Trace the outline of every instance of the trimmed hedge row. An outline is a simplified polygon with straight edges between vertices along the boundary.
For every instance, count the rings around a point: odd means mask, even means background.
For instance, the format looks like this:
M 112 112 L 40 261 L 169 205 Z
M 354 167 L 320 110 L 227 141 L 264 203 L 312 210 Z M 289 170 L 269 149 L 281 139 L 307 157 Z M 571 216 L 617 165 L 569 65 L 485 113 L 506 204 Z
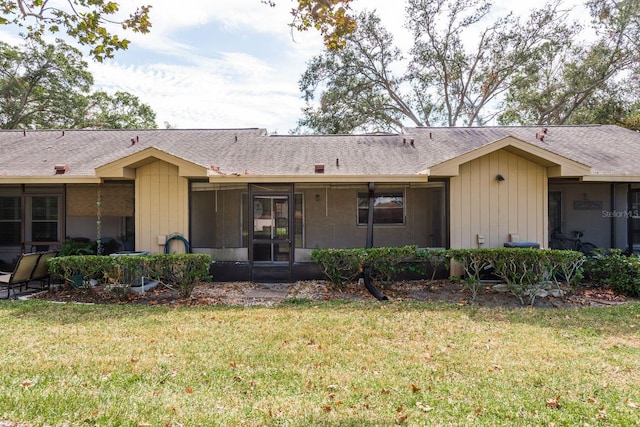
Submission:
M 311 253 L 312 260 L 319 266 L 330 282 L 336 285 L 341 285 L 355 280 L 362 272 L 365 267 L 370 267 L 371 279 L 384 285 L 392 283 L 400 272 L 411 272 L 426 275 L 426 266 L 430 265 L 433 270 L 432 279 L 439 268 L 447 268 L 446 250 L 426 249 L 420 249 L 416 246 L 405 246 L 403 247 L 387 247 L 363 249 L 314 249 Z
M 490 271 L 506 283 L 510 292 L 524 305 L 526 298 L 531 305 L 541 290 L 551 284 L 557 286 L 562 282 L 574 286 L 582 279 L 582 266 L 586 258 L 580 252 L 560 250 L 546 250 L 519 248 L 470 249 L 418 249 L 415 245 L 397 248 L 343 249 L 315 249 L 311 254 L 313 259 L 332 283 L 339 285 L 353 281 L 366 267 L 370 267 L 372 279 L 384 285 L 393 281 L 399 272 L 410 271 L 425 275 L 428 266 L 433 272 L 431 277 L 433 280 L 438 269 L 447 268 L 451 259 L 462 265 L 465 275 L 464 283 L 472 292 L 473 301 L 480 288 L 481 273 Z
M 182 297 L 189 297 L 198 282 L 210 280 L 209 268 L 212 262 L 210 255 L 202 254 L 161 254 L 157 255 L 129 256 L 112 256 L 82 255 L 55 257 L 48 260 L 49 273 L 75 286 L 90 286 L 91 281 L 101 284 L 106 284 L 108 289 L 120 296 L 125 296 L 132 284 L 145 278 L 156 280 L 169 287 L 178 289 Z

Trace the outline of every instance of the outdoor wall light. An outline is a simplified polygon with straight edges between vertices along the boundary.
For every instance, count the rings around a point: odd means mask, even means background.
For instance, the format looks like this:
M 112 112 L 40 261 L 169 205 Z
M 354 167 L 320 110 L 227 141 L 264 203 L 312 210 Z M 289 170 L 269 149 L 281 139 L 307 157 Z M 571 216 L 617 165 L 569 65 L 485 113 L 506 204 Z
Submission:
M 504 181 L 505 179 L 501 174 L 497 174 L 495 179 L 499 182 Z
M 320 195 L 318 194 L 315 195 L 315 199 L 318 203 L 320 200 Z

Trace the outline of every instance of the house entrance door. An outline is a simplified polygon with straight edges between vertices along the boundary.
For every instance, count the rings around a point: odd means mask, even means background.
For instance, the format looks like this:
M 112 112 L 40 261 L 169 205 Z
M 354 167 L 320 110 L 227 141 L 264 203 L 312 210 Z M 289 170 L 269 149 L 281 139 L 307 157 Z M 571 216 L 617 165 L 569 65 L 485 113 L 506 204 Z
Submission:
M 251 203 L 250 216 L 250 242 L 249 253 L 252 266 L 252 276 L 254 281 L 290 281 L 293 261 L 293 231 L 294 227 L 293 216 L 293 187 L 253 185 L 250 196 Z

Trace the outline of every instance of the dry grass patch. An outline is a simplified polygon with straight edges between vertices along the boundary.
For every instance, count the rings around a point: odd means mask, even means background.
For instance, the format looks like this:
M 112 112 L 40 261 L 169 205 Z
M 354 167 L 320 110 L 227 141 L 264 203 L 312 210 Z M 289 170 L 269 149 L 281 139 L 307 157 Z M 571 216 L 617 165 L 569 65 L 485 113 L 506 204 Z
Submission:
M 0 303 L 0 319 L 6 331 L 0 338 L 3 365 L 0 374 L 0 417 L 33 425 L 355 425 L 461 425 L 557 425 L 596 424 L 605 420 L 613 425 L 633 425 L 639 422 L 640 349 L 636 338 L 640 321 L 640 303 L 607 308 L 566 310 L 528 309 L 507 310 L 410 303 L 294 303 L 271 307 L 189 307 L 95 306 L 28 301 Z

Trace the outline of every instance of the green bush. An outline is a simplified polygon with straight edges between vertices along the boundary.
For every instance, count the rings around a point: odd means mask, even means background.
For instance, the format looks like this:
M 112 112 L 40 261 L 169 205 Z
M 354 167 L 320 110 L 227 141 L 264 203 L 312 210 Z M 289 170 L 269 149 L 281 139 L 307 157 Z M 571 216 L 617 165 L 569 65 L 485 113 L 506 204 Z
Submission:
M 402 247 L 387 247 L 363 249 L 316 249 L 311 252 L 312 259 L 320 268 L 330 282 L 335 285 L 341 285 L 352 282 L 360 275 L 365 267 L 370 267 L 371 279 L 385 286 L 394 281 L 399 273 L 407 271 L 420 274 L 426 274 L 424 265 L 429 264 L 433 269 L 432 279 L 435 275 L 437 270 L 447 266 L 448 258 L 445 250 L 418 249 L 417 246 L 406 246 Z
M 342 285 L 354 281 L 362 271 L 363 266 L 366 255 L 365 249 L 315 249 L 311 251 L 311 258 L 320 268 L 331 283 L 337 285 Z
M 416 260 L 418 251 L 417 246 L 406 246 L 402 247 L 388 247 L 372 248 L 366 249 L 366 255 L 364 263 L 371 268 L 370 275 L 371 279 L 382 284 L 384 286 L 391 284 L 396 278 L 399 273 L 410 269 L 412 265 L 410 262 Z
M 576 251 L 545 250 L 522 248 L 492 248 L 490 249 L 457 249 L 448 251 L 449 255 L 463 266 L 466 278 L 463 283 L 471 290 L 473 302 L 481 287 L 480 276 L 483 271 L 492 268 L 495 275 L 505 282 L 510 292 L 519 299 L 521 304 L 525 304 L 526 299 L 532 306 L 540 291 L 552 283 L 557 284 L 562 281 L 574 286 L 582 276 L 582 265 L 584 261 L 584 255 Z
M 161 282 L 167 286 L 178 290 L 183 297 L 189 297 L 197 283 L 210 279 L 209 268 L 212 261 L 210 256 L 205 254 L 168 254 L 162 255 L 128 256 L 99 256 L 95 255 L 81 256 L 77 255 L 51 258 L 48 262 L 50 275 L 58 276 L 69 283 L 79 283 L 83 286 L 89 286 L 89 281 L 94 280 L 101 284 L 107 284 L 109 289 L 120 297 L 126 296 L 131 285 L 140 281 L 145 277 Z
M 91 280 L 95 280 L 99 283 L 106 283 L 105 272 L 110 270 L 113 260 L 108 257 L 93 255 L 72 255 L 70 256 L 60 256 L 51 258 L 47 261 L 50 274 L 59 277 L 64 281 L 73 285 L 86 286 L 88 287 Z
M 153 255 L 144 257 L 150 278 L 157 280 L 172 288 L 176 288 L 182 297 L 189 297 L 197 284 L 202 281 L 210 280 L 211 277 L 209 273 L 210 265 L 212 261 L 210 256 L 205 254 L 171 254 L 167 255 Z
M 617 249 L 611 249 L 608 251 L 601 249 L 596 249 L 588 259 L 585 266 L 585 271 L 591 281 L 594 285 L 609 288 L 619 293 L 634 297 L 640 296 L 640 258 L 636 255 L 627 256 L 623 255 L 621 250 Z

